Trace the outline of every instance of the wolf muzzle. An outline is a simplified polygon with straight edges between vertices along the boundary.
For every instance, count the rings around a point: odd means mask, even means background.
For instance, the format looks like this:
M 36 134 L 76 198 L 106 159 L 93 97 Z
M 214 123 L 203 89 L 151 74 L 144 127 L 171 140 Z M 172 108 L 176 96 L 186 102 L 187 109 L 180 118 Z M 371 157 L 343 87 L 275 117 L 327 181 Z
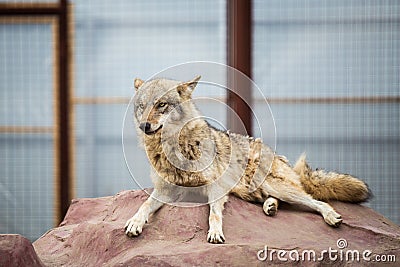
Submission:
M 151 135 L 155 133 L 162 128 L 162 125 L 155 130 L 151 130 L 151 124 L 147 122 L 143 123 L 142 122 L 139 126 L 139 127 L 145 134 L 150 135 Z

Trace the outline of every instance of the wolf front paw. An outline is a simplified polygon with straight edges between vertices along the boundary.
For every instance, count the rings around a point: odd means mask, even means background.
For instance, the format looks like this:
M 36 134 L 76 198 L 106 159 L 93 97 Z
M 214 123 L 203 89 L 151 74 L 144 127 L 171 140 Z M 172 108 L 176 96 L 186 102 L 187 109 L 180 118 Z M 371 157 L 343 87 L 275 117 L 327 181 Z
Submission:
M 324 217 L 325 222 L 329 225 L 335 227 L 339 227 L 342 222 L 342 220 L 341 215 L 336 212 L 333 210 L 331 211 L 329 211 Z
M 145 223 L 145 221 L 140 219 L 141 218 L 137 218 L 137 216 L 134 216 L 126 222 L 124 229 L 127 236 L 132 237 L 140 235 L 142 232 L 143 226 Z
M 225 242 L 225 238 L 222 232 L 217 231 L 213 230 L 209 230 L 208 233 L 207 240 L 209 243 L 220 244 Z

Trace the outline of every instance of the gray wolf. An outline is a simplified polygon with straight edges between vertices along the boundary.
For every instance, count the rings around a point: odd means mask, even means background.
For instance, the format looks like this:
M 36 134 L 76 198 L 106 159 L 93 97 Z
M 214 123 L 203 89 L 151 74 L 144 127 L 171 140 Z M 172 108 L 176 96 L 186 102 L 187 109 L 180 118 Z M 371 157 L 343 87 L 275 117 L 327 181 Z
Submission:
M 311 169 L 307 163 L 304 153 L 292 168 L 284 156 L 275 155 L 274 151 L 259 139 L 219 130 L 209 125 L 192 101 L 192 93 L 199 81 L 199 76 L 190 81 L 183 82 L 166 79 L 156 79 L 145 81 L 136 78 L 134 83 L 136 91 L 134 98 L 134 119 L 139 136 L 151 164 L 151 178 L 155 189 L 132 218 L 127 221 L 125 226 L 126 234 L 131 237 L 141 234 L 143 228 L 149 217 L 165 203 L 172 202 L 180 198 L 181 188 L 200 188 L 199 192 L 207 198 L 210 208 L 207 240 L 211 243 L 222 243 L 226 241 L 223 233 L 222 212 L 230 193 L 247 201 L 263 203 L 263 209 L 266 215 L 273 216 L 277 213 L 279 201 L 305 206 L 320 213 L 327 224 L 337 228 L 342 222 L 341 216 L 325 201 L 334 200 L 356 203 L 366 201 L 371 194 L 365 183 L 350 175 Z

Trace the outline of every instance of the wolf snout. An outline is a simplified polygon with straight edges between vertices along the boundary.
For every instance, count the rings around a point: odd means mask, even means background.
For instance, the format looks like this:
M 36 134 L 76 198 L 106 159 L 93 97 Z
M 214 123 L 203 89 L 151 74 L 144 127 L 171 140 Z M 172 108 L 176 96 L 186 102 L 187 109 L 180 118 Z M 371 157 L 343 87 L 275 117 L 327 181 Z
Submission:
M 143 132 L 147 133 L 151 131 L 151 124 L 147 122 L 143 123 L 142 122 L 139 126 L 139 127 Z
M 157 133 L 162 127 L 162 125 L 160 125 L 157 129 L 153 130 L 152 129 L 152 125 L 154 128 L 154 125 L 149 124 L 151 123 L 146 122 L 145 123 L 141 123 L 139 126 L 140 129 L 147 135 L 151 135 Z

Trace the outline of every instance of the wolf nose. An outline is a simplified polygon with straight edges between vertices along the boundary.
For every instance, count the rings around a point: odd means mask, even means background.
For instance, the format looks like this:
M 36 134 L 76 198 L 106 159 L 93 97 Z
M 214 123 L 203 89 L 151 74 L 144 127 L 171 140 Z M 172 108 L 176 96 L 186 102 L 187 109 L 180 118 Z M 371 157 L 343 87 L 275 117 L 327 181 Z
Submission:
M 146 133 L 150 131 L 151 126 L 150 123 L 146 122 L 147 123 L 141 123 L 139 127 L 142 131 Z

